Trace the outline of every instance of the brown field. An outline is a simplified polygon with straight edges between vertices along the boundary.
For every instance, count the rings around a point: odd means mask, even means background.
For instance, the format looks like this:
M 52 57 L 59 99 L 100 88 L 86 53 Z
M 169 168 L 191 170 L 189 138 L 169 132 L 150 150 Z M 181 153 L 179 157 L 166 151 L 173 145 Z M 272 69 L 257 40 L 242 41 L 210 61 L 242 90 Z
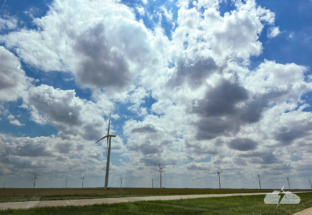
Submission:
M 238 193 L 247 193 L 268 192 L 272 192 L 272 190 L 256 189 L 203 189 L 181 188 L 110 188 L 106 190 L 102 188 L 34 188 L 36 189 L 28 188 L 4 188 L 0 190 L 0 197 L 11 197 L 34 196 L 99 196 L 103 197 L 108 196 L 113 196 L 136 195 L 166 195 L 189 194 L 215 194 Z M 304 191 L 304 190 L 291 190 L 294 191 Z M 312 190 L 305 190 L 308 191 Z

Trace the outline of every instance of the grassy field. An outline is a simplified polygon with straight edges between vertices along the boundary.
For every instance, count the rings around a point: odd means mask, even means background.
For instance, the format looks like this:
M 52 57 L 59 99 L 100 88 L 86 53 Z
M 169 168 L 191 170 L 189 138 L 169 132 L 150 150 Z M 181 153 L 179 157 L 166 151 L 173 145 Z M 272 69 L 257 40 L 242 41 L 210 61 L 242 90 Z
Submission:
M 71 188 L 63 189 L 59 188 L 55 189 L 34 189 L 12 188 L 7 188 L 5 189 L 0 189 L 0 202 L 10 202 L 27 201 L 58 200 L 81 199 L 106 198 L 138 196 L 142 196 L 173 195 L 196 194 L 215 194 L 238 193 L 251 193 L 264 192 L 268 193 L 273 191 L 272 190 L 246 189 L 190 189 L 168 188 L 164 189 L 156 188 L 111 188 L 107 190 L 100 188 Z
M 289 215 L 302 210 L 312 207 L 312 193 L 300 193 L 301 203 L 297 205 L 279 205 L 277 208 L 276 205 L 265 205 L 263 201 L 264 199 L 264 195 L 256 196 L 247 196 L 227 197 L 211 198 L 189 199 L 184 200 L 162 201 L 135 202 L 131 203 L 122 203 L 110 205 L 100 205 L 77 207 L 69 206 L 71 207 L 60 207 L 42 208 L 23 210 L 12 210 L 0 211 L 0 215 L 64 215 L 69 215 L 73 214 L 78 215 L 107 215 L 140 214 L 159 214 L 182 215 L 198 214 L 202 215 L 219 214 L 229 214 L 267 215 L 271 214 L 280 215 Z
M 91 195 L 111 196 L 112 195 L 133 195 L 140 194 L 138 195 L 155 194 L 199 194 L 222 193 L 238 193 L 271 192 L 271 190 L 247 189 L 196 189 L 188 188 L 190 189 L 184 188 L 111 188 L 106 190 L 102 188 L 38 188 L 34 189 L 28 188 L 6 188 L 4 189 L 0 189 L 0 197 L 6 197 L 29 196 L 62 196 L 75 195 L 79 196 L 84 195 L 84 196 Z

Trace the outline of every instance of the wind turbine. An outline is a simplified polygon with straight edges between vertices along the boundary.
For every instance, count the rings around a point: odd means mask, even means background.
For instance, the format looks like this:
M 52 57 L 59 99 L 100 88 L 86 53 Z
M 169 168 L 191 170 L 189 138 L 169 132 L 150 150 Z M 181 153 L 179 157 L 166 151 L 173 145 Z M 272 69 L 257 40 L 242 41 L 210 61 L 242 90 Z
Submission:
M 259 184 L 261 190 L 261 187 L 260 176 L 258 172 Z
M 37 180 L 36 173 L 35 171 L 35 177 L 32 179 L 30 180 L 34 180 L 33 188 L 35 188 L 36 180 Z
M 217 174 L 218 174 L 219 182 L 219 189 L 221 189 L 220 175 L 222 173 L 218 171 Z
M 109 169 L 110 158 L 111 146 L 111 137 L 115 137 L 118 135 L 111 135 L 109 134 L 110 128 L 110 119 L 111 115 L 110 113 L 109 119 L 109 123 L 107 133 L 107 135 L 103 137 L 99 140 L 95 143 L 97 143 L 102 140 L 106 138 L 107 138 L 108 151 L 107 158 L 106 168 L 105 181 L 105 189 L 107 189 L 108 185 Z
M 151 179 L 152 181 L 152 189 L 153 187 L 153 179 Z
M 290 185 L 289 178 L 287 175 L 287 177 L 289 188 L 290 190 Z
M 81 178 L 82 180 L 82 189 L 83 187 L 83 183 L 85 175 Z
M 312 183 L 310 178 L 309 176 L 309 180 L 311 187 L 312 190 Z
M 160 162 L 159 164 L 159 168 L 160 176 L 160 188 L 162 188 L 162 169 L 164 169 L 160 166 Z
M 120 175 L 121 183 L 121 188 L 122 186 L 122 180 L 123 180 Z

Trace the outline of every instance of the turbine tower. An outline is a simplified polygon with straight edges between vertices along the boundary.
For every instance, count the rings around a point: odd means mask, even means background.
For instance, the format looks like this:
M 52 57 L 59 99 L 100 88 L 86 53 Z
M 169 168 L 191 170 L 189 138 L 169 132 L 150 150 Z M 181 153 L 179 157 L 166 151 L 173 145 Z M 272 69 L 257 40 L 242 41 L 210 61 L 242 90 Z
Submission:
M 312 190 L 312 183 L 310 178 L 309 176 L 309 180 L 311 187 Z
M 82 189 L 83 187 L 84 177 L 85 175 L 81 178 L 82 180 Z
M 287 177 L 289 188 L 290 190 L 290 185 L 289 178 L 287 175 Z
M 37 180 L 36 173 L 35 171 L 35 177 L 32 179 L 30 180 L 34 180 L 33 188 L 35 188 L 36 180 Z
M 123 180 L 120 175 L 121 183 L 121 188 L 122 186 L 122 180 Z
M 261 187 L 260 176 L 258 172 L 259 184 L 261 190 Z
M 111 135 L 109 134 L 110 128 L 110 119 L 111 115 L 110 113 L 109 119 L 109 123 L 107 133 L 107 135 L 103 137 L 99 140 L 95 143 L 97 143 L 102 140 L 106 138 L 107 138 L 108 151 L 107 158 L 106 168 L 105 181 L 105 188 L 106 190 L 108 186 L 109 170 L 110 157 L 111 147 L 111 139 L 112 137 L 116 137 L 118 135 Z
M 219 189 L 221 189 L 220 175 L 222 173 L 218 171 L 217 174 L 218 172 L 219 184 Z
M 153 187 L 153 179 L 151 179 L 152 181 L 152 189 Z
M 159 168 L 160 176 L 160 188 L 162 188 L 162 169 L 164 169 L 160 166 L 160 162 L 159 164 Z

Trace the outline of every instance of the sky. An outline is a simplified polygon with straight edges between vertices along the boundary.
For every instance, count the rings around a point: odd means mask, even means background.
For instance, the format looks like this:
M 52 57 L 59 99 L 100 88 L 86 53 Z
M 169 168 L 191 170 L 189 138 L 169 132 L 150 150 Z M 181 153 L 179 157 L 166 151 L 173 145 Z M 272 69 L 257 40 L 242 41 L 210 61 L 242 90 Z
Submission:
M 119 0 L 50 0 L 36 1 L 0 0 L 0 182 L 5 182 L 5 186 L 29 188 L 33 186 L 32 178 L 37 174 L 36 188 L 65 187 L 66 178 L 68 187 L 81 187 L 81 177 L 85 175 L 84 187 L 104 187 L 107 147 L 105 141 L 95 142 L 107 133 L 109 115 L 111 111 L 111 134 L 117 135 L 112 141 L 109 182 L 109 187 L 119 187 L 122 176 L 124 187 L 151 187 L 153 178 L 155 187 L 159 186 L 159 162 L 163 168 L 163 186 L 170 188 L 219 188 L 217 171 L 221 171 L 221 187 L 226 188 L 259 188 L 257 173 L 260 174 L 262 188 L 277 189 L 288 186 L 287 175 L 290 180 L 291 188 L 304 189 L 311 188 L 308 180 L 312 175 L 312 83 L 312 47 L 312 0 L 194 0 L 174 0 L 166 1 L 144 0 L 127 1 Z

